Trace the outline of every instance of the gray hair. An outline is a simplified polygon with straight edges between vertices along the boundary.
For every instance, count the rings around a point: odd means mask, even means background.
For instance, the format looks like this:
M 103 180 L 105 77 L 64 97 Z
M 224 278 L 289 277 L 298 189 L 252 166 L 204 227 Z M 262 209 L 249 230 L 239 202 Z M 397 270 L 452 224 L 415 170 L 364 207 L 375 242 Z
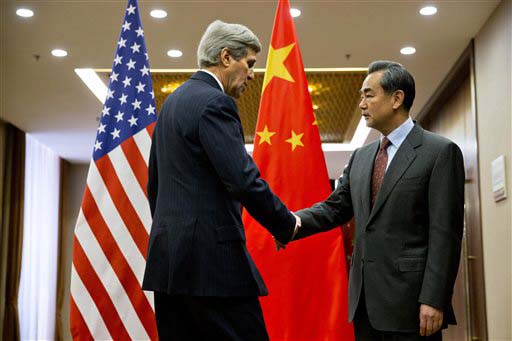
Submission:
M 247 48 L 250 48 L 257 53 L 262 49 L 261 44 L 255 34 L 249 29 L 243 25 L 226 23 L 219 20 L 216 20 L 209 25 L 202 37 L 198 47 L 197 54 L 198 64 L 200 68 L 214 66 L 220 64 L 220 54 L 223 48 L 228 48 L 230 54 L 235 60 L 239 60 L 247 55 Z

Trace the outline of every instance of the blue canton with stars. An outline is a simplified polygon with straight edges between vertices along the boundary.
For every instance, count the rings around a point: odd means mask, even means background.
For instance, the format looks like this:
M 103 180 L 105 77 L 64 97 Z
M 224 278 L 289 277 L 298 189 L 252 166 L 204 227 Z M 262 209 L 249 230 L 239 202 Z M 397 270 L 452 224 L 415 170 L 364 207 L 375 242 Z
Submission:
M 146 127 L 157 119 L 152 83 L 149 70 L 148 56 L 145 45 L 144 36 L 138 9 L 137 0 L 129 0 L 117 47 L 107 94 L 98 129 L 92 157 L 95 161 L 115 148 L 125 140 Z

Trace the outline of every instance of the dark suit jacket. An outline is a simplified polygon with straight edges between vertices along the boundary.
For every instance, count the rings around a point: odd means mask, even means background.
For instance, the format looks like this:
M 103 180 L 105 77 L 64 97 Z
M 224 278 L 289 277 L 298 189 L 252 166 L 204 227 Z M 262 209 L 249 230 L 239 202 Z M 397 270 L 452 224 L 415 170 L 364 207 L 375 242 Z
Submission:
M 464 184 L 464 171 L 462 153 L 453 142 L 424 130 L 417 123 L 398 150 L 387 170 L 373 209 L 370 203 L 370 190 L 373 165 L 379 146 L 377 141 L 354 151 L 337 187 L 327 200 L 296 213 L 302 219 L 302 226 L 298 238 L 327 230 L 343 224 L 355 216 L 355 244 L 349 279 L 349 319 L 353 320 L 362 289 L 365 295 L 368 314 L 373 327 L 379 330 L 409 332 L 419 330 L 419 304 L 424 303 L 444 310 L 444 322 L 452 324 L 456 323 L 451 301 L 454 282 L 457 275 L 463 226 Z
M 261 178 L 258 170 L 245 148 L 242 128 L 234 99 L 222 92 L 218 84 L 213 77 L 203 72 L 198 72 L 168 97 L 161 111 L 153 134 L 149 166 L 148 194 L 153 221 L 150 235 L 143 289 L 168 293 L 198 296 L 246 296 L 267 295 L 267 290 L 259 273 L 247 250 L 241 216 L 241 205 L 245 207 L 251 215 L 272 233 L 279 240 L 286 242 L 291 238 L 295 224 L 295 218 Z

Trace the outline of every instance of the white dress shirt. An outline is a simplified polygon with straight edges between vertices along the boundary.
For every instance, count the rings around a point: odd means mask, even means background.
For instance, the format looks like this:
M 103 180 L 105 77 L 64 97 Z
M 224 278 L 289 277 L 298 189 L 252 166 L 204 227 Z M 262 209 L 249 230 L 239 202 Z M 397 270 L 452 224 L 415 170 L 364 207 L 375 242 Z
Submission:
M 223 92 L 225 92 L 222 84 L 218 78 L 215 74 L 209 71 L 204 69 L 200 69 L 199 71 L 204 72 L 210 75 L 216 80 L 220 87 Z
M 414 122 L 412 121 L 411 117 L 407 117 L 409 118 L 400 126 L 387 135 L 387 137 L 391 143 L 390 144 L 387 149 L 388 159 L 386 169 L 387 170 L 391 162 L 400 146 L 406 138 L 414 126 Z M 381 143 L 384 136 L 380 136 Z

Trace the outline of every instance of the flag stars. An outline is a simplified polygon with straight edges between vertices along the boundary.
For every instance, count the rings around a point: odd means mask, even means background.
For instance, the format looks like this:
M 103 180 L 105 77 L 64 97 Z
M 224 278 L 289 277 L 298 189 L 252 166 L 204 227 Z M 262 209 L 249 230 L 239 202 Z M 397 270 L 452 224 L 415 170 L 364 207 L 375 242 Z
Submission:
M 305 133 L 297 134 L 295 133 L 293 129 L 292 132 L 292 136 L 288 139 L 285 141 L 291 144 L 292 150 L 293 152 L 297 146 L 301 146 L 304 147 L 304 145 L 301 140 L 301 139 L 304 134 Z
M 271 44 L 268 57 L 267 66 L 267 70 L 265 73 L 263 85 L 263 92 L 266 87 L 271 81 L 275 77 L 294 83 L 294 79 L 290 74 L 284 63 L 294 47 L 295 43 L 289 45 L 278 49 L 274 49 Z
M 141 72 L 142 76 L 146 75 L 150 75 L 149 74 L 150 69 L 145 66 L 147 65 L 144 65 L 142 69 L 138 70 Z
M 144 110 L 146 110 L 148 115 L 155 114 L 155 106 L 154 108 L 151 104 Z
M 94 147 L 94 151 L 100 150 L 102 149 L 101 144 L 102 146 L 102 142 L 98 141 L 96 141 Z
M 127 103 L 127 98 L 128 96 L 124 94 L 122 94 L 119 98 L 120 103 L 121 105 Z
M 137 109 L 141 109 L 140 105 L 142 102 L 137 100 L 136 98 L 135 101 L 131 103 L 133 107 L 133 110 Z
M 136 133 L 147 125 L 156 121 L 156 114 L 155 95 L 151 83 L 151 70 L 148 62 L 149 58 L 144 40 L 145 33 L 140 22 L 138 5 L 136 1 L 129 0 L 125 12 L 125 17 L 121 23 L 121 33 L 116 43 L 117 50 L 113 57 L 112 69 L 107 75 L 109 84 L 103 95 L 104 103 L 99 114 L 96 135 L 93 145 L 93 159 L 96 160 L 120 145 L 125 138 Z
M 132 79 L 126 76 L 122 83 L 123 83 L 125 88 L 126 88 L 126 87 L 131 85 L 131 81 Z
M 137 93 L 141 92 L 145 92 L 144 91 L 145 84 L 144 84 L 140 82 L 139 82 L 137 86 L 136 85 Z
M 117 73 L 113 71 L 110 77 L 110 81 L 113 82 L 118 81 L 118 78 L 116 78 L 120 75 L 118 74 Z
M 128 63 L 126 63 L 126 64 L 128 68 L 128 70 L 136 68 L 135 67 L 136 62 L 131 59 L 130 59 Z
M 126 30 L 130 30 L 131 23 L 127 21 L 126 20 L 122 26 L 123 32 L 128 31 Z
M 132 115 L 130 119 L 127 121 L 130 123 L 130 127 L 134 126 L 135 125 L 136 127 L 137 123 L 138 118 L 137 118 Z
M 127 40 L 121 37 L 118 43 L 118 46 L 121 47 L 126 47 L 126 44 Z
M 140 52 L 140 49 L 141 45 L 138 45 L 135 41 L 132 46 L 129 47 L 132 49 L 132 53 L 135 54 L 137 52 L 141 53 Z
M 120 134 L 121 130 L 119 130 L 116 128 L 114 128 L 114 131 L 110 133 L 112 136 L 113 140 L 117 139 L 115 138 L 120 138 Z
M 128 15 L 133 14 L 135 14 L 136 7 L 130 4 L 130 5 L 126 10 L 128 13 Z
M 119 110 L 117 115 L 115 115 L 115 117 L 117 120 L 117 122 L 119 122 L 123 120 L 124 113 L 120 111 Z
M 267 143 L 270 145 L 272 145 L 271 141 L 271 137 L 277 133 L 273 132 L 269 132 L 268 129 L 267 125 L 265 125 L 264 130 L 260 132 L 256 132 L 256 134 L 260 137 L 259 141 L 259 145 L 261 145 L 263 143 Z
M 114 60 L 115 65 L 123 64 L 122 63 L 122 58 L 124 57 L 117 55 L 116 56 Z
M 109 112 L 110 108 L 106 106 L 105 106 L 102 111 L 102 115 L 104 116 L 108 116 L 109 114 Z
M 100 123 L 100 124 L 97 130 L 98 130 L 98 134 L 105 133 L 105 131 L 106 125 L 102 123 Z
M 108 98 L 113 98 L 113 94 L 115 93 L 115 90 L 111 90 L 110 88 L 108 89 L 107 90 L 106 100 L 110 99 Z

